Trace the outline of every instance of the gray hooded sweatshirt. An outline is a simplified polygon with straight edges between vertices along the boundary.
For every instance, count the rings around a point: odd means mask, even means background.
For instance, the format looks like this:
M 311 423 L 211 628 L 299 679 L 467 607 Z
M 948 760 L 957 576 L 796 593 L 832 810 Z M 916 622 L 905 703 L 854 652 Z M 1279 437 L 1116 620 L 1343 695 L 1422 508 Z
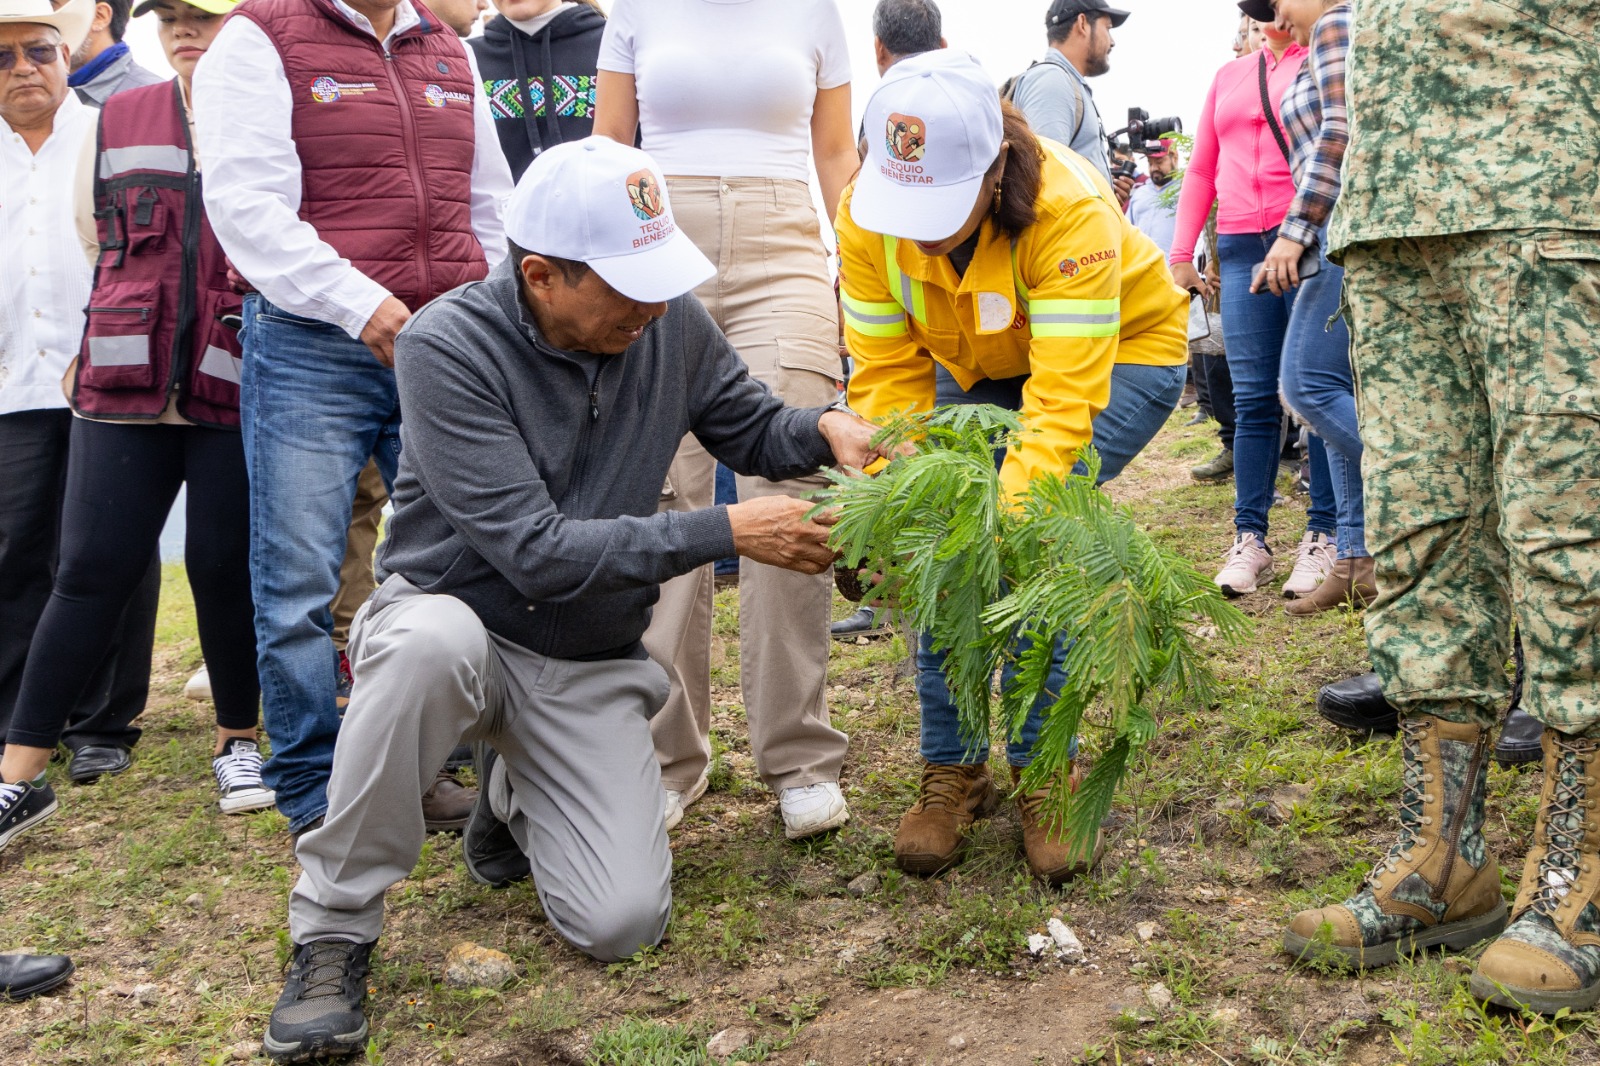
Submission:
M 727 508 L 656 513 L 669 466 L 683 437 L 692 431 L 713 456 L 737 472 L 780 481 L 810 474 L 834 458 L 817 426 L 824 409 L 789 408 L 756 381 L 694 295 L 680 296 L 622 355 L 606 356 L 560 350 L 545 342 L 523 300 L 514 264 L 509 257 L 484 280 L 457 288 L 420 309 L 396 339 L 395 368 L 402 410 L 402 452 L 379 574 L 399 573 L 426 592 L 449 594 L 469 604 L 490 631 L 542 655 L 579 660 L 644 656 L 640 642 L 661 582 L 734 552 Z

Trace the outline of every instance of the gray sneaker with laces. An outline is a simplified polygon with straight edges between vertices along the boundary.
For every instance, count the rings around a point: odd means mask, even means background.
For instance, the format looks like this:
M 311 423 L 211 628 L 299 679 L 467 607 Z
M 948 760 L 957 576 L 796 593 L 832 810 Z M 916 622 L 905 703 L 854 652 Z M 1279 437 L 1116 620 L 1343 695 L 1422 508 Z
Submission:
M 376 942 L 360 943 L 334 939 L 325 939 L 297 945 L 282 994 L 274 1007 L 262 1042 L 266 1052 L 275 1062 L 303 1062 L 317 1057 L 353 1055 L 364 1048 L 368 1032 L 364 1008 L 371 954 Z

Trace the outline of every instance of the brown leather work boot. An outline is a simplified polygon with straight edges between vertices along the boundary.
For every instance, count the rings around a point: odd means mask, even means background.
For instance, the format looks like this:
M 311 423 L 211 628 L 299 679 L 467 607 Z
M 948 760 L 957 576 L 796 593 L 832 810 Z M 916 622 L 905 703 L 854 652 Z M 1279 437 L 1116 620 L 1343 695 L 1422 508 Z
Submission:
M 1600 1002 L 1600 828 L 1600 791 L 1595 782 L 1600 763 L 1600 739 L 1572 737 L 1547 728 L 1542 737 L 1545 779 L 1532 847 L 1526 861 L 1510 927 L 1483 953 L 1471 978 L 1471 990 L 1476 997 L 1512 1008 L 1524 1007 L 1551 1016 L 1564 1008 L 1586 1012 Z
M 1499 868 L 1482 835 L 1490 731 L 1429 716 L 1406 716 L 1399 721 L 1404 746 L 1399 838 L 1370 873 L 1362 890 L 1344 903 L 1296 914 L 1283 938 L 1284 951 L 1293 956 L 1317 955 L 1363 969 L 1393 963 L 1398 956 L 1441 945 L 1458 951 L 1498 934 L 1505 927 L 1509 913 L 1500 890 Z
M 1090 854 L 1075 853 L 1061 835 L 1060 828 L 1047 814 L 1046 805 L 1050 789 L 1046 786 L 1027 793 L 1020 792 L 1023 767 L 1012 766 L 1011 771 L 1020 821 L 1023 829 L 1023 847 L 1031 873 L 1037 878 L 1053 886 L 1062 884 L 1086 873 L 1099 861 L 1104 849 L 1103 833 L 1097 828 Z M 1075 792 L 1081 777 L 1075 767 L 1069 771 L 1069 791 Z
M 1369 557 L 1337 559 L 1329 574 L 1315 590 L 1287 603 L 1283 609 L 1291 616 L 1303 616 L 1347 606 L 1353 609 L 1363 609 L 1377 597 L 1374 560 Z
M 966 832 L 977 819 L 989 816 L 998 805 L 999 797 L 987 764 L 949 765 L 925 763 L 917 801 L 900 820 L 894 843 L 896 862 L 906 872 L 924 876 L 938 873 L 959 862 L 965 846 Z
M 430 833 L 447 832 L 458 832 L 465 828 L 477 798 L 477 791 L 462 785 L 450 774 L 441 769 L 433 783 L 421 796 L 426 831 Z

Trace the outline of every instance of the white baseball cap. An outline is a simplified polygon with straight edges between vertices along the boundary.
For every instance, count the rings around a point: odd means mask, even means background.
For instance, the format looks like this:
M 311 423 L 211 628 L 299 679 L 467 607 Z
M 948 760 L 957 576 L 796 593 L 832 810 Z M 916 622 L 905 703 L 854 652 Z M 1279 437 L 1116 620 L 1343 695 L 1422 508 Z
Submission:
M 975 59 L 954 49 L 941 49 L 904 59 L 892 67 L 869 100 L 864 119 L 869 151 L 856 182 L 850 210 L 853 219 L 866 230 L 906 239 L 936 243 L 956 233 L 971 214 L 985 175 L 998 156 L 1003 138 L 1001 109 L 997 88 Z
M 561 144 L 542 152 L 522 175 L 506 207 L 505 230 L 510 240 L 527 251 L 585 262 L 619 293 L 643 303 L 661 302 L 680 296 L 715 275 L 715 267 L 676 226 L 669 204 L 666 183 L 658 167 L 645 152 L 599 135 Z

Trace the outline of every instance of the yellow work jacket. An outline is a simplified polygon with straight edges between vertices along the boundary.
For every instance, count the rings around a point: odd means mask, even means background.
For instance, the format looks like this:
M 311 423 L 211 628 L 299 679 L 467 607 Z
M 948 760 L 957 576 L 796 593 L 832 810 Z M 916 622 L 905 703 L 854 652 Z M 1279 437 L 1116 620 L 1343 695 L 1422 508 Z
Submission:
M 1045 154 L 1036 222 L 1013 243 L 985 216 L 975 254 L 963 277 L 958 277 L 946 256 L 927 257 L 915 243 L 869 232 L 856 225 L 850 213 L 853 186 L 842 197 L 836 221 L 846 342 L 855 364 L 848 388 L 850 406 L 871 420 L 898 412 L 931 410 L 935 401 L 935 360 L 966 390 L 979 381 L 1030 375 L 1023 389 L 1022 420 L 1029 431 L 1008 454 L 1000 476 L 1008 494 L 1014 497 L 1039 473 L 1066 474 L 1091 436 L 1091 420 L 1108 402 L 1112 364 L 1177 365 L 1187 361 L 1188 296 L 1175 285 L 1158 245 L 1130 225 L 1105 180 L 1082 158 L 1056 142 L 1041 139 Z

